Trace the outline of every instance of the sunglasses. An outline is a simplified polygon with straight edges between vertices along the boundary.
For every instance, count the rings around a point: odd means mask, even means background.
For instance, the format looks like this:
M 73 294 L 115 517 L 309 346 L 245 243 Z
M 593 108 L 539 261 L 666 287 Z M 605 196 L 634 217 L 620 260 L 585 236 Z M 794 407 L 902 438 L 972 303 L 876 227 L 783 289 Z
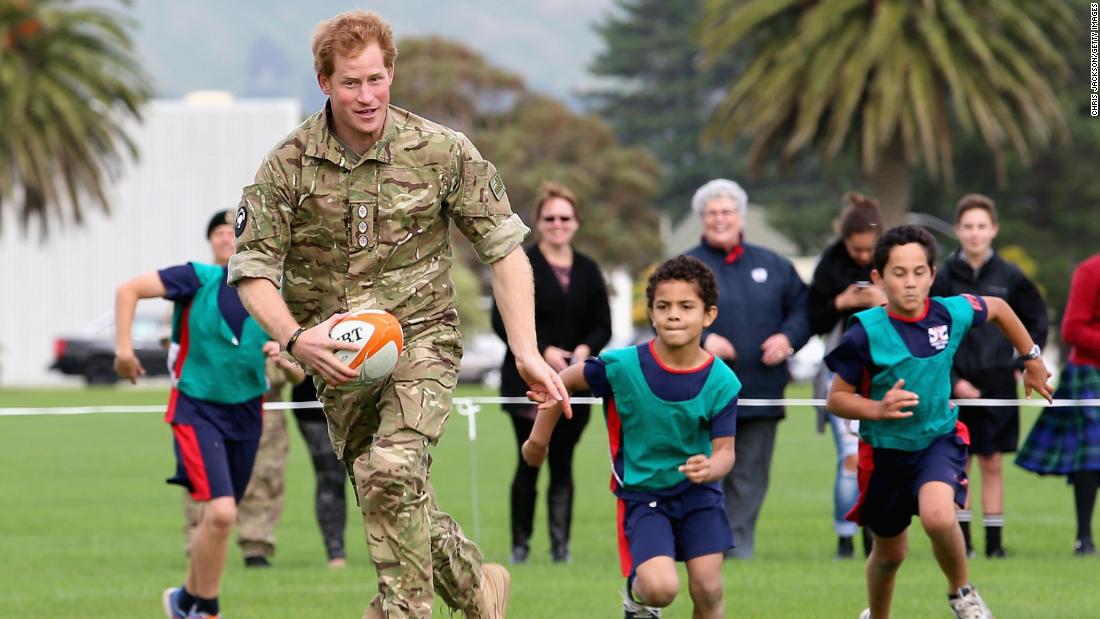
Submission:
M 573 216 L 556 216 L 551 215 L 547 216 L 542 216 L 541 218 L 543 222 L 552 223 L 555 221 L 559 221 L 564 223 L 569 222 L 573 220 Z

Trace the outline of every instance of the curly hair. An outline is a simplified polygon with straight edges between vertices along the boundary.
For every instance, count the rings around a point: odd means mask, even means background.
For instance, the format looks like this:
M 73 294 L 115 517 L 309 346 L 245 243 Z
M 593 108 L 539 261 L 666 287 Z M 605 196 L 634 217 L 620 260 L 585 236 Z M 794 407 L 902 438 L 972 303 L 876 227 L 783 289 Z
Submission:
M 937 254 L 937 246 L 935 240 L 929 232 L 922 227 L 911 225 L 904 225 L 889 229 L 877 239 L 874 250 L 873 259 L 874 267 L 880 274 L 884 272 L 892 249 L 898 246 L 914 243 L 921 245 L 926 253 L 928 266 L 934 268 Z
M 665 261 L 657 266 L 648 279 L 646 291 L 647 307 L 653 309 L 655 293 L 658 284 L 668 281 L 682 281 L 695 284 L 700 297 L 706 309 L 718 305 L 718 292 L 716 278 L 712 270 L 705 263 L 694 257 L 681 255 Z

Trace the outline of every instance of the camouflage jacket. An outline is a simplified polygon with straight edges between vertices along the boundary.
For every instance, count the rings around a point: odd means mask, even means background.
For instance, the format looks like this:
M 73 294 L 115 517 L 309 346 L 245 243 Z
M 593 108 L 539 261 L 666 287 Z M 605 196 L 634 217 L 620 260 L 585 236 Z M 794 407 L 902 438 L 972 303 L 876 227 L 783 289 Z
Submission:
M 530 230 L 513 214 L 499 173 L 462 134 L 390 105 L 380 140 L 356 162 L 350 161 L 328 126 L 327 105 L 291 133 L 288 138 L 268 154 L 257 173 L 254 184 L 246 187 L 236 216 L 237 252 L 229 263 L 229 284 L 245 278 L 267 278 L 280 288 L 293 317 L 307 328 L 338 312 L 374 308 L 390 311 L 401 321 L 408 340 L 436 325 L 458 325 L 454 289 L 448 272 L 453 261 L 449 230 L 451 220 L 472 244 L 480 260 L 489 264 L 505 256 L 520 244 Z

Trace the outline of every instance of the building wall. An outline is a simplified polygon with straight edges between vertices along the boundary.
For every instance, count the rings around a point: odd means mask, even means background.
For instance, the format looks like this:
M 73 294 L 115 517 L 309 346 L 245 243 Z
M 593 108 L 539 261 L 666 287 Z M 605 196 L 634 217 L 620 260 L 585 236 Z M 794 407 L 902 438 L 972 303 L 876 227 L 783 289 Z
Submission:
M 84 225 L 52 226 L 48 240 L 40 243 L 38 226 L 22 230 L 9 208 L 0 237 L 0 386 L 64 383 L 62 375 L 50 371 L 55 336 L 82 334 L 90 323 L 112 312 L 115 286 L 131 276 L 191 260 L 210 260 L 209 247 L 205 238 L 205 225 L 216 209 L 236 209 L 243 186 L 250 184 L 262 157 L 301 120 L 300 106 L 295 100 L 243 100 L 203 105 L 158 99 L 144 109 L 145 122 L 130 132 L 139 150 L 141 159 L 127 165 L 109 191 L 111 214 L 87 209 Z M 163 302 L 143 301 L 138 309 L 166 312 Z

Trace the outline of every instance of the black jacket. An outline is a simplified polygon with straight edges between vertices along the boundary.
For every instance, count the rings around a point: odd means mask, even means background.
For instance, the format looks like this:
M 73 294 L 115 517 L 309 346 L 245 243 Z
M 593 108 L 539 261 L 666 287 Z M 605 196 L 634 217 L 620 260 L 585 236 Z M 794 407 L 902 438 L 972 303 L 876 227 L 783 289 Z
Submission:
M 977 270 L 973 269 L 958 250 L 947 257 L 937 274 L 932 289 L 933 296 L 948 296 L 966 293 L 1003 298 L 1019 317 L 1034 341 L 1041 346 L 1045 345 L 1049 324 L 1046 305 L 1035 285 L 1015 266 L 1007 262 L 995 253 Z M 986 323 L 968 333 L 956 353 L 953 379 L 963 378 L 974 384 L 987 397 L 1015 397 L 1014 369 L 1022 367 L 1022 363 L 1015 359 L 1013 346 L 994 324 Z
M 846 330 L 848 319 L 862 309 L 854 308 L 841 313 L 836 309 L 835 302 L 836 297 L 845 291 L 850 285 L 859 281 L 870 281 L 871 265 L 860 266 L 850 256 L 842 240 L 838 239 L 824 249 L 815 268 L 809 289 L 808 302 L 808 312 L 811 332 L 816 335 L 824 335 L 830 333 L 839 321 L 843 321 Z
M 716 275 L 719 294 L 719 311 L 716 320 L 703 334 L 704 338 L 712 332 L 729 339 L 738 354 L 731 366 L 742 383 L 741 398 L 781 399 L 790 377 L 786 363 L 768 367 L 762 361 L 761 343 L 775 333 L 785 333 L 795 351 L 804 346 L 810 336 L 807 314 L 807 288 L 790 261 L 776 253 L 761 246 L 743 243 L 744 253 L 732 265 L 725 262 L 726 252 L 704 243 L 685 253 L 705 262 Z M 740 407 L 737 414 L 740 419 L 759 418 L 782 418 L 785 412 L 782 406 Z
M 597 355 L 611 338 L 611 321 L 607 287 L 598 265 L 589 257 L 574 250 L 573 262 L 568 293 L 563 291 L 549 264 L 535 244 L 525 250 L 532 267 L 534 283 L 535 321 L 538 348 L 541 353 L 550 345 L 571 351 L 581 344 L 586 344 L 591 350 L 591 355 Z M 502 397 L 523 397 L 528 388 L 517 371 L 513 354 L 508 350 L 502 363 L 500 392 Z M 494 303 L 492 315 L 493 330 L 498 336 L 507 341 L 505 327 L 498 309 Z M 514 408 L 506 404 L 505 409 Z

